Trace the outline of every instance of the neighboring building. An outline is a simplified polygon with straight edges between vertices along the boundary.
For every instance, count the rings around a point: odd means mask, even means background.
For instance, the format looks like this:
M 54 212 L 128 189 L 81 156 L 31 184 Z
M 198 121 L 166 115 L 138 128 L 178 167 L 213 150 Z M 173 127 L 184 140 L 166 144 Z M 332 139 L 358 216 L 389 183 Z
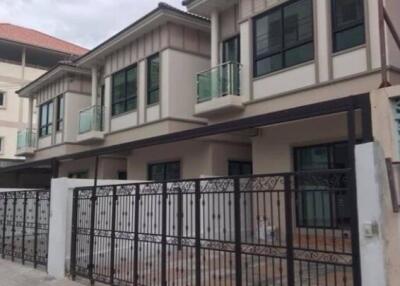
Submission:
M 29 110 L 28 100 L 19 97 L 15 92 L 28 83 L 36 79 L 40 76 L 63 60 L 72 60 L 86 52 L 87 50 L 78 46 L 53 37 L 34 30 L 6 23 L 0 23 L 0 166 L 11 164 L 25 159 L 16 155 L 17 145 L 17 132 L 27 126 L 28 122 L 29 112 L 34 112 L 36 115 L 36 109 Z M 21 134 L 18 136 L 25 136 Z

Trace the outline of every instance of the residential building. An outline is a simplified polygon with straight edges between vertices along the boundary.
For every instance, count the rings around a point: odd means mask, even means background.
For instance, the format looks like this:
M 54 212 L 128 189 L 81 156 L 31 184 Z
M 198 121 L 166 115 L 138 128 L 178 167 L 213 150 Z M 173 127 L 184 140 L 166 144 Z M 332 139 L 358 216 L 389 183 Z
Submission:
M 78 56 L 86 52 L 86 50 L 78 46 L 31 29 L 26 28 L 7 23 L 0 23 L 0 165 L 4 166 L 14 163 L 19 163 L 25 158 L 16 155 L 17 145 L 17 137 L 19 137 L 20 142 L 27 139 L 25 134 L 17 134 L 18 131 L 28 126 L 28 117 L 35 114 L 34 118 L 36 124 L 36 108 L 30 109 L 28 99 L 20 98 L 15 92 L 30 82 L 36 79 L 61 61 L 66 60 L 72 60 Z
M 16 155 L 28 157 L 26 164 L 0 169 L 0 173 L 25 172 L 26 168 L 44 167 L 56 177 L 111 179 L 126 179 L 146 182 L 127 191 L 131 196 L 134 188 L 147 194 L 161 195 L 160 189 L 177 197 L 177 205 L 183 206 L 182 192 L 197 198 L 197 219 L 204 224 L 195 241 L 219 245 L 223 235 L 225 244 L 214 252 L 237 253 L 245 249 L 253 252 L 236 256 L 246 261 L 263 257 L 272 268 L 273 282 L 287 278 L 304 280 L 304 273 L 316 272 L 318 281 L 319 265 L 325 264 L 326 285 L 361 285 L 358 220 L 355 148 L 357 144 L 375 142 L 381 145 L 385 156 L 395 161 L 400 160 L 399 142 L 400 48 L 398 12 L 400 5 L 396 0 L 280 0 L 189 0 L 184 2 L 189 12 L 184 12 L 162 3 L 153 11 L 73 62 L 59 65 L 18 91 L 21 97 L 30 99 L 32 110 L 35 100 L 39 109 L 36 127 L 34 116 L 29 116 L 27 134 L 38 132 L 38 140 L 27 140 L 28 144 L 21 144 Z M 161 231 L 162 243 L 172 248 L 182 235 L 175 236 L 160 229 L 160 221 L 155 221 L 157 231 L 148 234 L 156 245 Z M 221 221 L 221 216 L 235 217 L 235 246 L 232 239 L 233 228 L 212 227 L 215 233 L 209 234 L 212 222 Z M 143 199 L 152 209 L 144 213 L 150 221 L 154 216 L 166 218 L 150 199 Z M 170 210 L 172 225 L 181 214 L 165 203 L 175 201 L 162 195 L 163 211 Z M 266 275 L 260 269 L 253 282 L 264 286 L 269 269 Z M 236 266 L 236 271 L 249 273 L 256 270 L 246 263 Z M 372 222 L 364 222 L 365 237 L 376 231 Z M 263 226 L 265 231 L 262 245 L 256 235 Z M 80 266 L 95 280 L 83 259 Z M 223 279 L 231 281 L 233 271 L 228 270 Z M 286 258 L 292 264 L 287 269 L 281 265 Z M 188 241 L 193 241 L 193 234 L 185 229 Z M 92 198 L 95 202 L 97 188 L 92 188 Z M 87 227 L 80 238 L 87 241 Z M 225 204 L 219 201 L 221 194 L 225 195 Z M 105 198 L 112 192 L 104 187 Z M 338 239 L 342 253 L 336 250 Z M 232 260 L 224 265 L 233 268 Z M 232 212 L 232 200 L 237 204 Z M 258 193 L 266 195 L 260 199 Z M 183 232 L 183 224 L 178 227 Z

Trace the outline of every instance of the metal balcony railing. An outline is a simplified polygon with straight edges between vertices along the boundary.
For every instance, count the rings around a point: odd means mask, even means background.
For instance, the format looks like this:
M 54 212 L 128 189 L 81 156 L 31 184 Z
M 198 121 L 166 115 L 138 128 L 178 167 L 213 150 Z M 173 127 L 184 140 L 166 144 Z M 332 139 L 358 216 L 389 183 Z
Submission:
M 97 106 L 91 106 L 80 111 L 79 116 L 79 134 L 82 134 L 93 131 L 103 131 L 104 111 L 104 107 L 99 105 L 95 105 Z
M 220 97 L 228 95 L 240 95 L 240 76 L 241 64 L 234 62 L 227 62 L 212 68 L 197 75 L 197 102 L 199 103 L 210 100 L 213 98 Z
M 37 140 L 37 133 L 35 130 L 29 129 L 22 129 L 24 130 L 19 130 L 17 134 L 17 150 L 19 150 L 27 148 L 36 148 Z

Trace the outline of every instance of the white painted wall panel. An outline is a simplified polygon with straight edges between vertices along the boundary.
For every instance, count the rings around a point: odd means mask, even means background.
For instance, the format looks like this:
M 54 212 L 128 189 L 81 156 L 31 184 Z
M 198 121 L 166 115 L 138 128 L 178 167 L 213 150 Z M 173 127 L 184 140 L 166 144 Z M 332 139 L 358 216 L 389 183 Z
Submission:
M 351 52 L 338 55 L 333 57 L 333 70 L 334 78 L 337 79 L 359 73 L 367 71 L 367 61 L 366 48 L 361 49 L 357 50 Z

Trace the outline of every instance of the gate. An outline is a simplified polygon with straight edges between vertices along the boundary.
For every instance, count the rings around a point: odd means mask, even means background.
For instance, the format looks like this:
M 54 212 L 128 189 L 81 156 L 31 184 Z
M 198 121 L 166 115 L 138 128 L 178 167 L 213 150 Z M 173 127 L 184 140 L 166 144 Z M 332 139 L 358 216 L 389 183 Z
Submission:
M 71 266 L 71 274 L 74 279 L 76 275 L 112 285 L 197 285 L 280 285 L 285 286 L 302 285 L 317 286 L 357 285 L 356 278 L 358 269 L 355 249 L 359 243 L 352 230 L 357 226 L 357 221 L 348 210 L 356 206 L 350 182 L 351 170 L 333 170 L 324 172 L 312 172 L 202 179 L 155 183 L 148 183 L 80 188 L 74 190 Z
M 0 192 L 0 253 L 2 258 L 10 259 L 13 261 L 19 261 L 23 264 L 30 261 L 36 269 L 37 265 L 47 266 L 48 244 L 49 207 L 50 203 L 50 194 L 48 190 L 37 190 L 33 191 Z

